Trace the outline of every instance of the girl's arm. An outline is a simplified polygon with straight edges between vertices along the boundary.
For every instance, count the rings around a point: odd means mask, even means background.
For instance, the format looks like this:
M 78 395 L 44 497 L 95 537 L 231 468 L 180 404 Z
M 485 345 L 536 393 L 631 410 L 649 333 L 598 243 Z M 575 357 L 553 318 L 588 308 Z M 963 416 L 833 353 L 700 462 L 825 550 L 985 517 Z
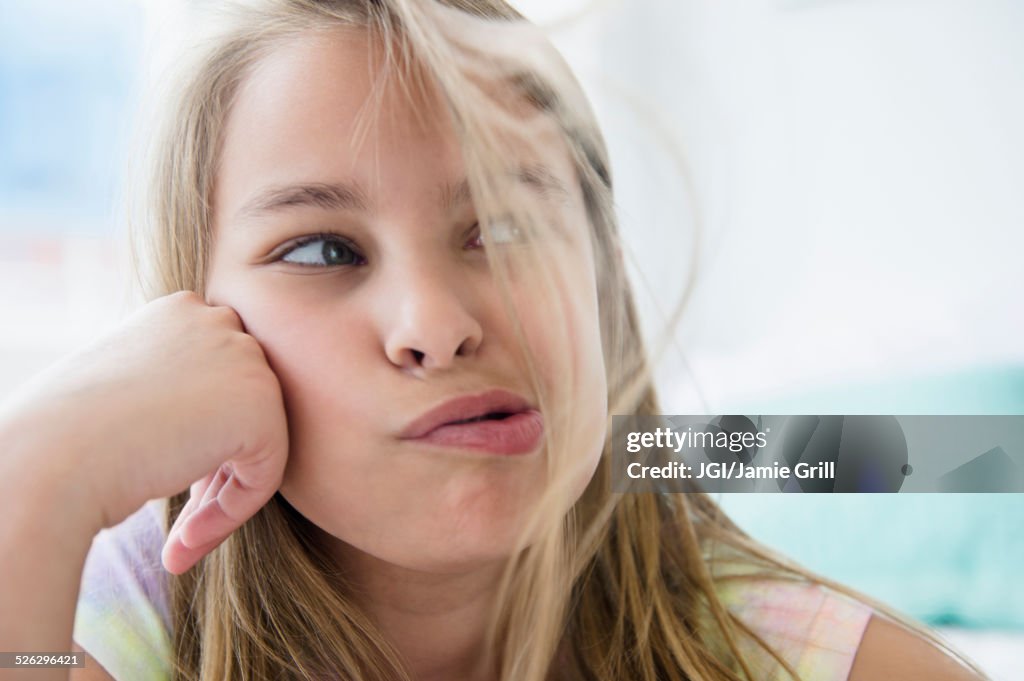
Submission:
M 0 492 L 4 510 L 0 517 L 0 653 L 70 652 L 72 628 L 82 570 L 93 537 L 101 528 L 99 514 L 87 503 L 88 492 L 75 478 L 74 471 L 63 465 L 61 453 L 75 445 L 57 440 L 47 443 L 36 440 L 29 425 L 9 422 L 0 423 Z M 2 680 L 67 681 L 68 669 L 23 669 L 0 669 Z
M 281 387 L 257 341 L 246 333 L 239 317 L 231 308 L 210 306 L 195 293 L 181 292 L 148 303 L 108 337 L 39 374 L 0 408 L 0 642 L 0 653 L 70 652 L 79 585 L 92 538 L 102 529 L 118 524 L 149 500 L 190 489 L 190 498 L 170 531 L 163 553 L 164 567 L 175 573 L 184 572 L 259 510 L 280 486 L 288 450 L 287 424 Z M 68 679 L 68 670 L 0 669 L 0 681 Z
M 886 619 L 872 617 L 866 629 L 847 681 L 875 681 L 879 679 L 890 679 L 902 681 L 983 681 L 981 677 L 968 669 L 921 637 Z

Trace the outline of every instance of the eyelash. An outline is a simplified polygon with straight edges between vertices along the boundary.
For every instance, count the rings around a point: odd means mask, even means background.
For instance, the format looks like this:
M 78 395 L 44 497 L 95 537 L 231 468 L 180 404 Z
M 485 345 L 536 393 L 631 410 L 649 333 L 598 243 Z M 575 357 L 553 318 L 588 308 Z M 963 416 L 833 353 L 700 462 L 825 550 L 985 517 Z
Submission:
M 350 240 L 339 234 L 328 232 L 320 232 L 298 238 L 275 258 L 275 261 L 286 262 L 284 258 L 307 245 L 320 241 L 336 244 L 350 251 L 355 257 L 361 261 L 358 265 L 354 263 L 342 265 L 327 264 L 323 265 L 303 263 L 286 263 L 302 267 L 319 268 L 354 266 L 365 264 L 365 258 Z
M 360 260 L 358 264 L 354 263 L 334 265 L 330 264 L 323 265 L 303 263 L 286 263 L 303 267 L 318 268 L 362 266 L 366 263 L 365 258 L 350 240 L 339 234 L 331 232 L 320 232 L 298 238 L 276 257 L 274 261 L 286 262 L 284 258 L 303 247 L 319 241 L 337 244 L 347 249 Z M 474 230 L 478 234 L 471 241 L 477 241 L 482 239 L 478 224 L 474 224 Z

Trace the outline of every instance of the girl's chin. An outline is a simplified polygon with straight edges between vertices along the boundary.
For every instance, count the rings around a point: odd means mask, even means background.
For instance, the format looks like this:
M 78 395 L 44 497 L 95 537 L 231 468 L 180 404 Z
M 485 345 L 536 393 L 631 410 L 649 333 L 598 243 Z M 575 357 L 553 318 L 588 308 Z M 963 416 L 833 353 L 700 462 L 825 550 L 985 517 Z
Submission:
M 398 550 L 393 551 L 379 550 L 376 554 L 390 563 L 418 571 L 440 574 L 456 574 L 472 572 L 495 567 L 505 563 L 513 555 L 516 544 L 516 537 L 512 536 L 500 540 L 494 535 L 486 537 L 460 537 L 456 544 L 450 541 L 439 541 L 428 544 L 413 542 L 406 543 Z
M 375 532 L 359 537 L 338 537 L 313 524 L 320 544 L 340 565 L 355 567 L 360 565 L 375 571 L 391 568 L 440 575 L 466 574 L 488 569 L 500 569 L 513 554 L 519 538 L 517 534 L 519 528 L 503 527 L 492 527 L 489 532 L 477 534 L 477 528 L 472 531 L 461 531 L 453 524 L 451 532 L 440 537 L 435 534 L 436 528 L 418 528 L 407 525 L 402 527 L 376 528 Z

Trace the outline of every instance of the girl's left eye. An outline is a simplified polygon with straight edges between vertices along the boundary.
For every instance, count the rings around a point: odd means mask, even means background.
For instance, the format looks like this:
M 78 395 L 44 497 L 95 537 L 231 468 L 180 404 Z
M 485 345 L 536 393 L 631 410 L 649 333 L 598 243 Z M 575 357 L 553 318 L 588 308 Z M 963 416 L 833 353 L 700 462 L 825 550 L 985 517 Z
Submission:
M 525 235 L 523 230 L 510 219 L 498 220 L 491 224 L 490 233 L 490 242 L 495 245 L 509 244 L 518 242 L 524 239 Z M 472 241 L 473 245 L 478 246 L 487 246 L 482 231 L 478 224 L 476 228 L 476 235 Z
M 347 266 L 364 264 L 365 260 L 347 241 L 335 235 L 329 234 L 317 234 L 300 239 L 279 257 L 279 261 L 311 267 Z

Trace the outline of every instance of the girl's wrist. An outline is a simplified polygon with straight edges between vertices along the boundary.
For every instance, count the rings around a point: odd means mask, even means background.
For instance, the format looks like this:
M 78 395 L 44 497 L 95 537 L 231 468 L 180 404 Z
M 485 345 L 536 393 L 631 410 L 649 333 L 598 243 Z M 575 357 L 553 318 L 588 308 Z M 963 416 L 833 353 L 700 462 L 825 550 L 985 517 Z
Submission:
M 86 467 L 90 458 L 81 450 L 84 443 L 75 441 L 67 435 L 68 431 L 38 422 L 34 418 L 7 413 L 0 414 L 0 492 L 10 508 L 20 508 L 28 522 L 37 523 L 41 528 L 57 522 L 67 540 L 74 543 L 91 542 L 93 536 L 106 526 L 103 508 L 93 481 Z

